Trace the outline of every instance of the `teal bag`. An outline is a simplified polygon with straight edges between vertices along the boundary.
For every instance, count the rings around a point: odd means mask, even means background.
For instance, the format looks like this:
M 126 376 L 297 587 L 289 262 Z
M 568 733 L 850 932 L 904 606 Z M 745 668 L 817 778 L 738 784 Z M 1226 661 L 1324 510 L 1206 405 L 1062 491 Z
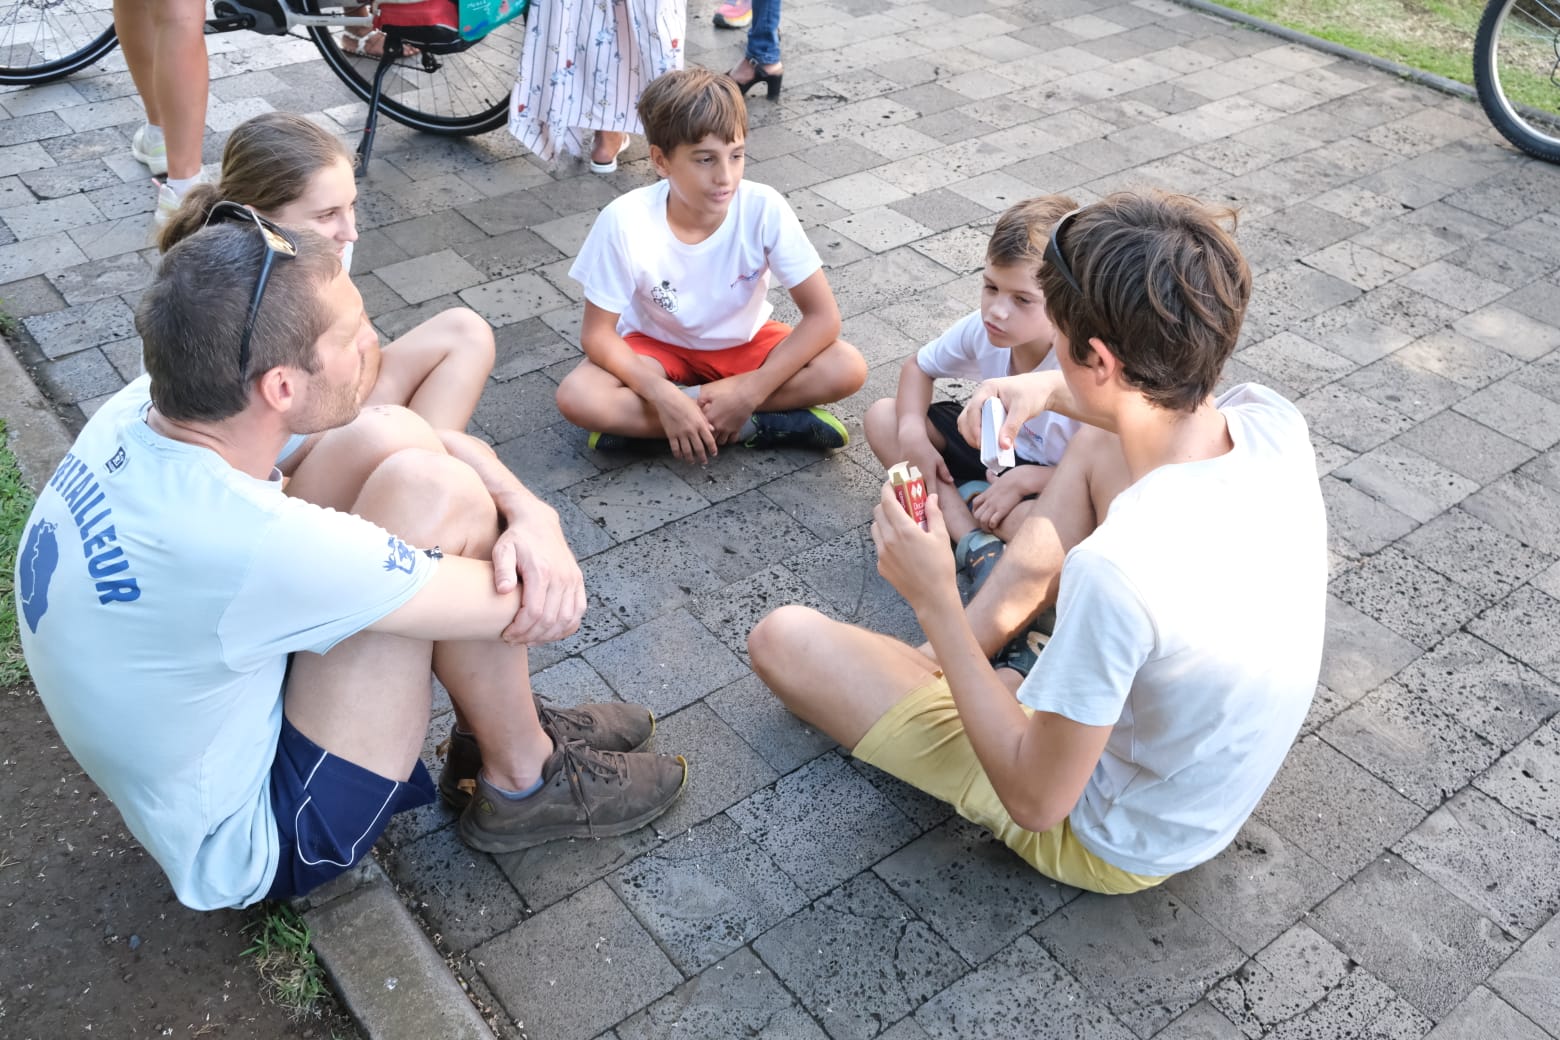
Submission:
M 526 13 L 530 0 L 458 0 L 459 31 L 462 38 L 472 41 L 480 39 L 499 26 Z

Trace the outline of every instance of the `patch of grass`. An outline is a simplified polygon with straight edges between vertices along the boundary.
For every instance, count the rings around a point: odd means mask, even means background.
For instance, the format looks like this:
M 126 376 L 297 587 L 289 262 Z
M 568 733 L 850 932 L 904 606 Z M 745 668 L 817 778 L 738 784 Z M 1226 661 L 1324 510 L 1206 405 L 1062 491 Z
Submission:
M 19 646 L 14 588 L 14 571 L 17 551 L 24 525 L 34 503 L 33 493 L 24 480 L 13 455 L 6 445 L 5 426 L 0 422 L 0 688 L 16 686 L 28 681 L 28 673 Z
M 251 957 L 262 982 L 262 992 L 296 1019 L 316 1017 L 332 999 L 321 967 L 312 948 L 312 936 L 308 926 L 295 911 L 283 904 L 268 904 L 244 930 L 255 938 L 242 956 Z
M 1486 3 L 1481 0 L 1260 0 L 1214 0 L 1224 6 L 1367 53 L 1472 85 L 1472 50 L 1477 27 Z

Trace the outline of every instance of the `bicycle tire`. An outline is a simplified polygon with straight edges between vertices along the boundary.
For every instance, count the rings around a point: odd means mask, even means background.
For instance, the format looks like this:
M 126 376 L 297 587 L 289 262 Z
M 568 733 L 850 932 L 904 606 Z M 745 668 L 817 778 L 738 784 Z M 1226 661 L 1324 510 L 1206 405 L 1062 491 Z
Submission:
M 1552 110 L 1560 101 L 1560 5 L 1553 0 L 1490 0 L 1482 15 L 1476 37 L 1473 58 L 1474 80 L 1479 101 L 1491 123 L 1511 143 L 1525 153 L 1550 162 L 1560 162 L 1560 117 Z M 1537 99 L 1542 95 L 1547 108 L 1537 108 L 1523 101 L 1523 97 Z
M 439 70 L 426 72 L 419 57 L 399 60 L 386 77 L 379 110 L 394 121 L 426 133 L 449 136 L 470 136 L 490 131 L 506 123 L 511 88 L 515 80 L 524 36 L 524 19 L 518 19 L 499 28 L 463 52 L 437 56 Z M 338 45 L 338 30 L 311 26 L 308 33 L 332 72 L 361 100 L 369 100 L 378 59 L 348 54 Z M 339 4 L 322 4 L 317 0 L 303 0 L 310 14 L 341 9 Z
M 111 7 L 101 0 L 0 0 L 0 85 L 33 85 L 55 81 L 78 71 L 99 60 L 118 44 Z

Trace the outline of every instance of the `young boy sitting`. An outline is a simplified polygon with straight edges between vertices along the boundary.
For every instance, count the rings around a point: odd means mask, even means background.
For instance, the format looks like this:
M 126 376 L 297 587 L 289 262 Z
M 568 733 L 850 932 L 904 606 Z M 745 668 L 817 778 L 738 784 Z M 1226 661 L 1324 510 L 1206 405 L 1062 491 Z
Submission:
M 1078 422 L 1047 411 L 1023 424 L 1015 443 L 1016 466 L 1000 474 L 988 473 L 978 450 L 961 437 L 956 427 L 962 405 L 949 401 L 931 402 L 935 379 L 983 380 L 1058 367 L 1052 349 L 1054 333 L 1039 280 L 1049 229 L 1077 204 L 1066 196 L 1050 195 L 1022 201 L 1001 214 L 988 244 L 980 307 L 904 362 L 896 397 L 877 400 L 868 410 L 863 424 L 870 447 L 885 466 L 907 460 L 921 471 L 929 492 L 938 494 L 950 537 L 956 541 L 955 558 L 977 586 L 992 566 L 1020 518 L 1012 512 L 1016 504 L 1043 491 Z
M 676 458 L 703 463 L 734 440 L 751 447 L 796 445 L 827 449 L 843 447 L 849 438 L 841 421 L 818 405 L 853 394 L 865 382 L 866 366 L 858 351 L 839 339 L 840 315 L 817 254 L 783 197 L 771 187 L 743 180 L 747 114 L 740 91 L 732 79 L 694 67 L 661 75 L 644 91 L 639 106 L 653 164 L 663 180 L 618 197 L 600 213 L 569 274 L 582 284 L 586 300 L 580 341 L 587 357 L 563 380 L 555 396 L 560 410 L 571 422 L 590 431 L 592 448 L 621 450 L 667 441 Z M 795 328 L 769 319 L 771 271 L 787 287 L 802 316 Z

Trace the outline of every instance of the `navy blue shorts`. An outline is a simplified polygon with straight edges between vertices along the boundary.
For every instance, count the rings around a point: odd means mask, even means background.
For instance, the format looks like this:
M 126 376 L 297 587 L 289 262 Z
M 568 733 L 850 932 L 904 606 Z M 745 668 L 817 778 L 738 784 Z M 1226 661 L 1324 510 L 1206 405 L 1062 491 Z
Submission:
M 945 445 L 941 453 L 956 486 L 972 480 L 986 481 L 986 468 L 980 457 L 980 449 L 964 440 L 957 427 L 957 422 L 964 406 L 960 403 L 949 401 L 936 401 L 928 407 L 927 417 L 932 427 L 944 437 Z M 1018 465 L 1036 465 L 1033 461 L 1020 457 L 1016 459 Z
M 285 717 L 270 777 L 270 796 L 280 838 L 280 854 L 276 875 L 266 898 L 280 900 L 302 895 L 347 870 L 366 855 L 395 813 L 433 802 L 437 790 L 422 761 L 417 762 L 410 778 L 403 782 L 393 781 L 324 751 L 300 732 Z

